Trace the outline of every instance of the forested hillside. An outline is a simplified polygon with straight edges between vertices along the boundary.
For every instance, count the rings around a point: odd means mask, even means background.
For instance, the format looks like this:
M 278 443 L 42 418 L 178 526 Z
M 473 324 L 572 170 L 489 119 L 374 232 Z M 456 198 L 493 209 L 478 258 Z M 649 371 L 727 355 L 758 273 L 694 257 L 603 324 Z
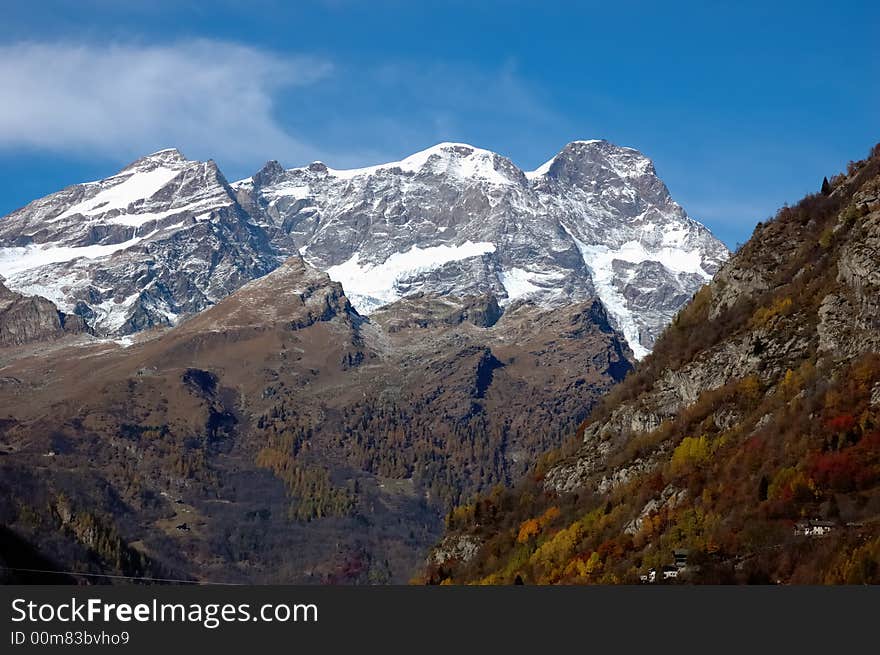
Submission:
M 511 491 L 501 488 L 447 515 L 447 536 L 433 551 L 425 578 L 430 583 L 632 583 L 653 581 L 711 583 L 880 583 L 880 146 L 876 146 L 865 161 L 850 163 L 846 171 L 824 182 L 820 191 L 780 210 L 774 219 L 757 226 L 752 237 L 692 300 L 659 339 L 653 353 L 596 408 L 567 447 L 547 454 L 524 482 Z

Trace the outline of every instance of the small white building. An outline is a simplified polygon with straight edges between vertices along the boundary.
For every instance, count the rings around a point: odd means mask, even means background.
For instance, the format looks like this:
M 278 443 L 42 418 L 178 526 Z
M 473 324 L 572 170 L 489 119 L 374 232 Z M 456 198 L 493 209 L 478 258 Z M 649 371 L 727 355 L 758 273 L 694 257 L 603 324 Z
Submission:
M 820 537 L 827 535 L 835 528 L 834 522 L 817 519 L 809 519 L 796 522 L 794 532 L 795 536 Z
M 659 574 L 662 580 L 676 579 L 679 575 L 679 569 L 675 566 L 663 566 L 660 570 L 653 568 L 649 569 L 648 573 L 640 575 L 640 581 L 643 583 L 647 583 L 652 584 L 656 582 Z

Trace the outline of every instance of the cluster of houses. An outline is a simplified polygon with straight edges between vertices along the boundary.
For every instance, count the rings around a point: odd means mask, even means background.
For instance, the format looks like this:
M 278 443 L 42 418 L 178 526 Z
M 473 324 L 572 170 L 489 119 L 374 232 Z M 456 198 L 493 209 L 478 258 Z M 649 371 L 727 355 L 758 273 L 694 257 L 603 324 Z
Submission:
M 652 568 L 646 573 L 640 575 L 640 581 L 645 584 L 650 584 L 677 579 L 688 566 L 687 562 L 689 553 L 688 549 L 676 549 L 674 553 L 674 563 L 657 568 Z M 794 528 L 794 536 L 815 537 L 822 537 L 828 535 L 836 528 L 836 524 L 832 521 L 813 518 L 796 521 Z
M 688 549 L 678 549 L 674 551 L 674 562 L 669 565 L 665 565 L 659 568 L 650 568 L 646 574 L 640 575 L 640 582 L 647 584 L 655 584 L 658 580 L 667 581 L 673 579 L 677 579 L 682 571 L 687 568 L 687 561 L 689 553 Z
M 827 535 L 833 530 L 835 526 L 834 522 L 825 520 L 815 519 L 805 519 L 805 520 L 796 521 L 794 531 L 795 536 L 820 537 Z

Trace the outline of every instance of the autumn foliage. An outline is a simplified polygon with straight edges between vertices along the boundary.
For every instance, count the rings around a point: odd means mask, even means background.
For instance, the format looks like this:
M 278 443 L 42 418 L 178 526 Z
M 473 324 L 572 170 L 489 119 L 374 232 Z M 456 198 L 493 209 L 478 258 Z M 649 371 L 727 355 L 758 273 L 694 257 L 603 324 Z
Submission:
M 843 244 L 863 238 L 858 231 L 871 212 L 853 199 L 854 191 L 875 180 L 880 190 L 880 149 L 831 183 L 828 194 L 815 194 L 779 212 L 775 220 L 756 227 L 756 236 L 736 255 L 765 274 L 764 291 L 744 292 L 722 306 L 713 305 L 715 294 L 724 295 L 724 279 L 702 289 L 662 335 L 655 349 L 619 387 L 611 392 L 578 432 L 573 446 L 544 457 L 541 466 L 516 488 L 494 497 L 498 511 L 491 522 L 459 526 L 483 543 L 476 557 L 449 570 L 457 582 L 508 583 L 637 583 L 646 571 L 670 565 L 676 552 L 687 552 L 687 566 L 677 581 L 708 583 L 880 583 L 880 353 L 823 352 L 817 345 L 823 299 L 842 293 L 838 262 Z M 623 404 L 640 417 L 657 411 L 656 387 L 667 388 L 684 366 L 737 366 L 754 361 L 744 375 L 690 397 L 685 405 L 641 430 L 609 421 Z M 588 478 L 571 491 L 559 494 L 544 484 L 550 469 L 578 456 Z M 615 427 L 593 433 L 582 453 L 575 452 L 591 426 Z M 741 359 L 712 358 L 713 347 L 725 355 L 735 352 Z M 440 582 L 445 575 L 428 570 L 427 582 Z M 610 453 L 603 459 L 594 455 L 600 446 Z M 880 292 L 874 288 L 860 291 L 865 298 Z M 803 526 L 822 526 L 819 532 L 806 533 Z

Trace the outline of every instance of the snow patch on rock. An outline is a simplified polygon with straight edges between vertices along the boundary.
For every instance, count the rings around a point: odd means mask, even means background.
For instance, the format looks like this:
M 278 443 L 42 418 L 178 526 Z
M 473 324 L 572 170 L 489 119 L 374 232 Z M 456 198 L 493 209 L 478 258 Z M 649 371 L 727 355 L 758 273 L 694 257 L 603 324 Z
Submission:
M 403 278 L 438 269 L 448 263 L 495 252 L 495 245 L 491 243 L 467 241 L 457 247 L 444 245 L 424 248 L 414 246 L 407 251 L 393 254 L 381 264 L 360 263 L 361 254 L 357 251 L 347 261 L 326 270 L 331 279 L 342 284 L 351 303 L 360 314 L 368 314 L 379 307 L 400 299 L 403 295 L 398 287 L 398 282 Z
M 172 180 L 180 174 L 180 169 L 172 169 L 161 167 L 148 171 L 139 171 L 126 175 L 119 175 L 106 179 L 111 184 L 92 197 L 71 207 L 57 216 L 55 221 L 78 214 L 89 216 L 104 213 L 114 209 L 126 209 L 135 201 L 150 198 Z M 118 179 L 119 183 L 113 183 Z
M 640 359 L 648 355 L 650 350 L 641 345 L 640 329 L 635 316 L 617 283 L 619 278 L 614 268 L 615 261 L 637 264 L 648 261 L 658 262 L 668 270 L 677 273 L 695 273 L 708 282 L 712 276 L 702 268 L 702 257 L 700 251 L 667 246 L 651 251 L 638 241 L 629 241 L 616 248 L 611 248 L 603 244 L 587 244 L 575 237 L 567 227 L 562 226 L 571 237 L 577 246 L 586 265 L 589 269 L 598 295 L 616 325 L 624 334 L 636 358 Z M 670 243 L 680 242 L 680 237 L 674 231 L 670 236 Z
M 22 247 L 0 248 L 0 275 L 12 281 L 16 274 L 50 264 L 62 262 L 67 262 L 80 258 L 93 259 L 108 256 L 118 251 L 127 249 L 141 242 L 145 237 L 136 237 L 127 241 L 119 243 L 106 245 L 95 245 L 76 247 L 44 245 L 33 245 Z
M 481 179 L 497 185 L 507 185 L 515 182 L 496 167 L 496 160 L 500 158 L 496 153 L 466 144 L 460 143 L 444 142 L 409 156 L 402 160 L 373 166 L 353 169 L 327 169 L 328 174 L 334 177 L 347 180 L 374 175 L 382 171 L 398 170 L 405 173 L 418 173 L 425 170 L 438 174 L 448 174 L 461 179 Z
M 500 271 L 499 278 L 508 296 L 500 304 L 505 305 L 517 300 L 546 292 L 548 287 L 555 287 L 565 275 L 554 272 L 535 272 L 516 267 Z

